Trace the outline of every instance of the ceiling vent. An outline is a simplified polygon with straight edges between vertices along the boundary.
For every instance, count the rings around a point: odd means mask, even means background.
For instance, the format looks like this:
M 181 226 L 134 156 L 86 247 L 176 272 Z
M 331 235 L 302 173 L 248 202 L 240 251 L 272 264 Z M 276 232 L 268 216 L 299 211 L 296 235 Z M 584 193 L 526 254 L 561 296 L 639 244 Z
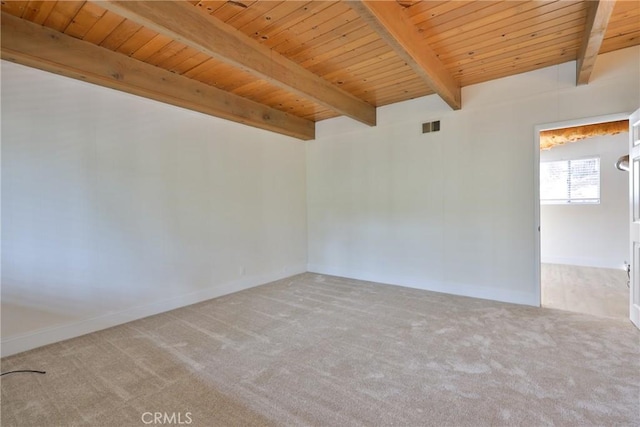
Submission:
M 436 132 L 440 131 L 440 121 L 438 120 L 436 121 L 424 123 L 422 125 L 422 133 L 427 133 Z

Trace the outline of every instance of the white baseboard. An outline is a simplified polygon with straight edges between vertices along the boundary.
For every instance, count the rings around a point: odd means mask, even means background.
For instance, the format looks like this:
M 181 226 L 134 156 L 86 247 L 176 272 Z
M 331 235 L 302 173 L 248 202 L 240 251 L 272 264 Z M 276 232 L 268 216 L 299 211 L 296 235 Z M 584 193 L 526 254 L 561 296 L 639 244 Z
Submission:
M 1 344 L 1 356 L 4 357 L 46 345 L 83 335 L 160 313 L 236 292 L 306 272 L 306 266 L 293 266 L 280 271 L 251 276 L 246 276 L 236 280 L 198 291 L 151 303 L 129 308 L 122 311 L 86 319 L 81 321 L 39 330 L 25 334 L 3 337 Z
M 545 264 L 554 264 L 573 265 L 578 266 L 599 268 L 616 269 L 624 269 L 624 265 L 623 260 L 617 263 L 613 262 L 609 262 L 599 259 L 584 258 L 574 257 L 556 257 L 542 256 L 541 262 Z
M 391 276 L 383 276 L 361 271 L 348 271 L 338 268 L 314 264 L 310 264 L 306 267 L 308 272 L 337 276 L 380 283 L 400 286 L 431 291 L 455 295 L 477 298 L 538 307 L 540 306 L 540 295 L 536 296 L 535 293 L 528 293 L 517 291 L 494 288 L 481 287 L 476 285 L 455 283 L 433 282 L 435 281 L 416 283 L 408 280 L 404 280 Z

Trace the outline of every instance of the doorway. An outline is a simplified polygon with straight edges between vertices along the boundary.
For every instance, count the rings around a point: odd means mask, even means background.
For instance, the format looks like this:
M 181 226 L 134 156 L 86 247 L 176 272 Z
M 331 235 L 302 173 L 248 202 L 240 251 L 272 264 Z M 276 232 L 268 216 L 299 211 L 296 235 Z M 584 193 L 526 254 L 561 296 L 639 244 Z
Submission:
M 541 306 L 610 318 L 628 319 L 629 294 L 625 264 L 628 260 L 628 188 L 629 182 L 628 173 L 615 169 L 616 159 L 628 152 L 628 124 L 620 127 L 626 131 L 611 132 L 610 123 L 628 120 L 628 114 L 611 115 L 536 126 L 536 219 L 539 226 L 537 254 L 538 280 Z M 546 150 L 540 150 L 541 142 L 546 146 Z

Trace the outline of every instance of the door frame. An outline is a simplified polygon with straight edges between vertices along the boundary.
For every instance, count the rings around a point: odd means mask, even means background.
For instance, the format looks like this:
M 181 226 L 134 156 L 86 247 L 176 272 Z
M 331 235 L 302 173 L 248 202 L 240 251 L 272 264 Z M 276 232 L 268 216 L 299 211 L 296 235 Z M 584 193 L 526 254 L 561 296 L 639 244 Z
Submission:
M 540 124 L 534 126 L 534 157 L 534 223 L 533 228 L 535 236 L 534 241 L 534 282 L 536 285 L 535 295 L 537 299 L 534 305 L 541 307 L 542 298 L 541 273 L 541 234 L 540 230 L 541 216 L 540 191 L 540 132 L 549 130 L 609 122 L 611 121 L 628 120 L 631 113 L 626 112 L 612 114 L 548 123 Z

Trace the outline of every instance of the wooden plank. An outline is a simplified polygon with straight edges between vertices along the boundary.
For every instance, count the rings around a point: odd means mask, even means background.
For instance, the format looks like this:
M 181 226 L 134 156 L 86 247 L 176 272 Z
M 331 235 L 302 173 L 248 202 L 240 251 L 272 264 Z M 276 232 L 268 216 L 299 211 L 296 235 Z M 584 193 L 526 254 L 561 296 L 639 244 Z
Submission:
M 65 34 L 78 38 L 84 38 L 88 32 L 101 18 L 107 11 L 92 3 L 86 2 L 82 7 L 65 30 Z
M 461 58 L 465 56 L 472 56 L 497 50 L 509 48 L 511 45 L 521 43 L 526 40 L 545 36 L 570 29 L 575 28 L 577 33 L 582 31 L 586 14 L 580 13 L 573 13 L 552 19 L 529 26 L 523 25 L 517 29 L 504 30 L 491 38 L 482 40 L 474 38 L 472 42 L 453 50 L 451 46 L 442 49 L 447 53 L 440 52 L 439 59 L 446 64 L 456 57 Z
M 349 17 L 344 15 L 349 13 L 353 16 L 352 20 L 358 18 L 349 7 L 341 2 L 333 2 L 327 1 L 321 3 L 328 6 L 313 13 L 301 21 L 273 37 L 268 41 L 267 45 L 273 48 L 280 53 L 288 57 L 290 49 L 296 49 L 302 44 L 308 43 L 315 38 L 335 29 L 335 21 L 339 20 L 344 23 L 350 22 Z
M 81 80 L 86 81 L 203 113 L 306 140 L 314 138 L 314 123 L 229 93 L 214 88 L 112 51 L 15 17 L 3 12 L 1 32 L 1 55 L 3 59 Z
M 56 2 L 54 1 L 47 0 L 43 1 L 30 1 L 28 4 L 27 9 L 22 16 L 22 18 L 31 21 L 40 25 L 44 23 L 55 6 Z
M 603 53 L 637 45 L 640 41 L 640 2 L 634 1 L 617 1 L 608 25 L 604 40 L 599 53 Z
M 348 2 L 372 28 L 401 56 L 449 106 L 455 110 L 461 109 L 461 92 L 460 87 L 434 53 L 425 43 L 421 35 L 404 14 L 401 6 L 394 2 L 386 2 L 365 0 L 358 2 L 352 1 Z
M 532 52 L 526 50 L 519 52 L 512 52 L 506 56 L 501 56 L 501 59 L 489 61 L 479 61 L 476 63 L 472 63 L 462 70 L 457 70 L 455 74 L 462 74 L 467 77 L 470 73 L 478 71 L 489 72 L 496 69 L 511 67 L 516 67 L 520 64 L 528 62 L 534 62 L 542 58 L 548 59 L 555 57 L 561 62 L 566 62 L 575 59 L 579 47 L 579 43 L 574 35 L 562 38 L 555 43 L 550 42 L 542 44 L 540 48 Z M 573 52 L 573 55 L 568 55 L 568 52 Z
M 157 64 L 160 67 L 166 69 L 170 71 L 174 71 L 176 67 L 180 64 L 184 63 L 188 59 L 200 54 L 199 52 L 194 49 L 189 47 L 186 47 L 178 53 Z
M 407 17 L 415 24 L 426 21 L 430 19 L 437 19 L 442 16 L 444 16 L 459 8 L 464 7 L 476 1 L 474 0 L 459 0 L 457 1 L 422 1 L 406 9 Z
M 588 83 L 607 28 L 608 23 L 615 6 L 615 0 L 598 0 L 589 2 L 589 10 L 586 24 L 577 60 L 576 71 L 576 84 L 580 85 Z
M 503 12 L 500 20 L 484 19 L 479 27 L 475 21 L 471 21 L 460 28 L 431 36 L 426 36 L 426 42 L 438 52 L 443 48 L 448 49 L 454 49 L 460 46 L 470 46 L 476 42 L 480 42 L 493 37 L 502 37 L 503 33 L 507 37 L 512 31 L 539 23 L 543 23 L 554 18 L 572 13 L 578 13 L 584 9 L 584 4 L 566 1 L 558 2 L 513 2 L 514 9 Z
M 349 90 L 343 85 L 355 81 L 361 81 L 373 77 L 377 77 L 384 75 L 388 72 L 403 72 L 409 70 L 413 71 L 408 65 L 394 54 L 393 56 L 386 59 L 373 62 L 363 61 L 367 65 L 354 68 L 347 71 L 342 69 L 335 71 L 324 76 L 325 78 L 342 87 L 346 90 Z
M 254 20 L 266 15 L 269 11 L 279 3 L 279 1 L 258 1 L 249 5 L 245 8 L 240 9 L 241 12 L 237 14 L 232 18 L 225 22 L 237 29 Z M 236 8 L 237 6 L 230 4 Z
M 122 38 L 122 43 L 114 50 L 120 53 L 130 56 L 144 46 L 154 38 L 158 36 L 156 32 L 125 19 L 121 27 L 125 27 L 120 37 Z M 112 32 L 117 35 L 122 29 L 120 27 Z M 129 28 L 135 31 L 134 32 L 130 32 Z M 128 35 L 128 38 L 124 38 Z
M 155 52 L 155 53 L 146 59 L 145 62 L 159 67 L 161 63 L 178 54 L 188 47 L 180 43 L 175 41 L 171 41 L 171 42 Z
M 315 121 L 315 122 L 332 118 L 337 117 L 335 113 L 331 111 L 330 113 L 318 112 L 308 116 L 305 116 L 304 118 Z
M 640 43 L 640 29 L 638 25 L 634 23 L 634 24 L 628 27 L 619 28 L 618 32 L 614 33 L 609 37 L 606 36 L 601 47 L 600 53 L 604 53 L 637 45 Z M 640 22 L 640 18 L 639 17 L 637 22 Z
M 340 68 L 329 72 L 325 74 L 322 74 L 323 78 L 335 82 L 335 81 L 344 80 L 346 77 L 358 72 L 363 69 L 367 69 L 370 67 L 374 67 L 391 59 L 397 59 L 397 56 L 394 51 L 381 49 L 373 55 L 363 55 L 359 57 L 356 57 L 352 63 L 342 63 Z
M 107 11 L 86 34 L 83 38 L 83 40 L 99 45 L 125 20 L 121 17 L 109 11 Z
M 198 2 L 197 6 L 202 9 L 207 11 L 205 12 L 211 14 L 213 13 L 222 7 L 228 4 L 226 0 L 205 0 L 207 1 L 202 1 Z
M 520 67 L 524 67 L 524 64 L 533 64 L 555 58 L 556 63 L 566 62 L 574 59 L 577 54 L 578 44 L 575 40 L 576 36 L 568 36 L 560 39 L 554 42 L 543 43 L 535 52 L 529 53 L 525 51 L 518 54 L 511 53 L 507 55 L 503 55 L 498 59 L 493 59 L 489 61 L 482 60 L 464 67 L 461 67 L 453 74 L 459 76 L 460 80 L 465 82 L 470 78 L 476 74 L 484 74 L 485 81 L 490 80 L 494 80 L 498 74 L 504 76 L 501 72 L 507 69 L 511 71 L 511 74 L 519 73 Z
M 208 56 L 202 53 L 198 52 L 193 56 L 174 66 L 169 68 L 169 70 L 175 72 L 179 74 L 184 74 L 203 63 L 210 59 Z
M 224 0 L 220 3 L 225 3 L 220 7 L 210 11 L 208 6 L 205 9 L 208 13 L 223 21 L 223 22 L 227 22 L 245 11 L 245 9 L 250 7 L 257 1 L 253 0 L 249 1 L 248 0 L 244 0 L 233 3 L 226 0 Z M 219 2 L 212 2 L 217 4 Z M 211 2 L 204 2 L 207 3 L 211 3 Z
M 565 41 L 576 41 L 580 36 L 580 31 L 576 25 L 571 24 L 564 28 L 558 27 L 549 34 L 537 33 L 535 37 L 528 35 L 524 36 L 519 40 L 515 40 L 501 47 L 498 45 L 493 49 L 485 49 L 480 51 L 476 51 L 472 54 L 462 55 L 453 58 L 449 58 L 444 61 L 448 68 L 454 67 L 458 68 L 482 61 L 487 62 L 497 61 L 505 57 L 513 55 L 517 55 L 525 57 L 534 53 L 545 47 L 557 45 Z
M 503 10 L 513 8 L 513 2 L 472 1 L 468 3 L 457 1 L 453 3 L 463 6 L 437 17 L 431 17 L 424 21 L 411 20 L 417 28 L 423 30 L 423 33 L 428 34 L 433 31 L 437 31 L 439 34 L 459 27 L 469 22 L 471 16 L 473 22 L 480 21 L 492 16 L 499 15 Z
M 374 66 L 363 68 L 351 74 L 351 80 L 360 80 L 370 82 L 374 81 L 374 79 L 379 79 L 387 75 L 393 81 L 392 75 L 395 73 L 398 74 L 406 72 L 410 72 L 413 70 L 406 63 L 398 58 L 393 58 L 385 62 L 379 63 Z M 341 81 L 341 84 L 346 84 L 348 81 Z
M 213 58 L 207 57 L 208 59 L 202 62 L 184 73 L 185 77 L 197 79 L 197 76 L 205 74 L 210 70 L 222 63 Z
M 253 39 L 259 39 L 263 36 L 266 36 L 262 32 L 264 28 L 268 28 L 275 25 L 281 25 L 285 18 L 294 11 L 305 5 L 306 4 L 298 1 L 284 1 L 280 3 L 275 3 L 275 7 L 262 15 L 241 26 L 235 26 L 237 29 Z
M 173 42 L 172 39 L 168 37 L 161 34 L 156 34 L 155 36 L 141 47 L 131 54 L 132 57 L 141 61 L 145 61 L 161 49 Z
M 270 106 L 294 113 L 302 117 L 309 116 L 312 112 L 327 111 L 331 111 L 324 107 L 314 103 L 307 103 L 306 107 L 303 111 L 297 106 L 291 107 L 292 101 L 294 98 L 291 93 L 276 88 L 276 90 L 266 94 Z
M 577 56 L 578 47 L 576 43 L 576 47 L 567 46 L 560 49 L 556 49 L 543 55 L 530 59 L 525 60 L 520 58 L 514 58 L 510 61 L 506 61 L 496 66 L 482 67 L 471 70 L 465 70 L 460 76 L 460 80 L 464 86 L 480 83 L 512 75 L 516 73 L 522 73 L 563 63 Z
M 381 91 L 376 93 L 377 100 L 378 105 L 382 106 L 408 100 L 435 94 L 421 81 L 414 81 L 410 82 L 405 82 L 400 89 L 394 88 L 387 92 Z
M 320 64 L 309 68 L 309 70 L 320 75 L 323 75 L 339 69 L 348 69 L 349 66 L 359 63 L 367 59 L 376 57 L 380 55 L 385 55 L 391 52 L 394 56 L 398 56 L 387 43 L 380 39 L 363 46 L 354 49 L 332 58 L 330 63 Z
M 120 47 L 142 28 L 142 26 L 130 20 L 124 19 L 99 45 L 110 50 L 119 50 Z
M 341 39 L 349 37 L 350 41 L 353 37 L 353 33 L 363 28 L 367 29 L 371 31 L 367 24 L 358 18 L 341 25 L 339 25 L 327 32 L 321 35 L 314 35 L 306 39 L 302 34 L 291 38 L 298 44 L 294 46 L 286 51 L 286 56 L 290 58 L 301 56 L 301 55 L 312 56 L 312 52 L 318 45 L 322 47 L 326 44 L 334 43 L 341 40 Z
M 406 100 L 434 94 L 434 92 L 420 79 L 414 79 L 402 83 L 401 87 L 389 87 L 385 89 L 372 91 L 369 96 L 372 102 L 376 102 L 376 105 L 382 106 Z
M 259 82 L 262 84 L 266 83 L 265 80 L 257 79 L 252 75 L 246 72 L 239 70 L 228 64 L 219 62 L 217 66 L 198 76 L 194 77 L 203 82 L 227 91 L 232 91 L 236 88 L 250 82 Z M 251 96 L 248 97 L 253 99 Z
M 197 2 L 197 6 L 201 8 L 206 9 L 207 13 L 212 13 L 227 4 L 227 0 L 203 0 L 205 1 L 201 1 Z
M 289 90 L 311 100 L 369 125 L 375 125 L 376 119 L 375 107 L 334 86 L 330 83 L 274 51 L 239 32 L 234 28 L 202 12 L 198 8 L 183 2 L 112 1 L 114 2 L 98 2 L 101 6 L 135 21 L 164 35 L 236 67 L 250 72 L 256 76 L 284 89 Z
M 243 92 L 253 100 L 290 113 L 303 117 L 315 114 L 315 112 L 325 110 L 324 107 L 303 98 L 298 97 L 291 93 L 271 85 L 263 81 L 258 82 L 254 81 L 248 84 L 238 91 L 233 92 L 241 96 Z
M 346 25 L 341 26 L 310 41 L 301 45 L 299 49 L 292 49 L 287 53 L 287 57 L 299 63 L 307 60 L 316 58 L 320 55 L 330 52 L 343 52 L 351 49 L 346 45 L 357 46 L 366 44 L 373 40 L 372 37 L 380 39 L 378 35 L 365 23 L 361 20 L 357 20 Z M 369 38 L 366 42 L 362 40 Z
M 22 17 L 27 11 L 28 7 L 28 1 L 1 1 L 1 10 L 7 13 L 18 17 Z
M 426 85 L 422 79 L 418 78 L 407 79 L 398 86 L 393 85 L 389 85 L 383 88 L 369 88 L 368 91 L 371 96 L 376 96 L 376 102 L 382 103 L 386 102 L 390 99 L 396 99 L 400 96 L 403 98 L 407 96 L 412 97 L 434 94 L 434 92 Z
M 416 75 L 410 67 L 402 70 L 388 71 L 379 75 L 375 75 L 367 78 L 345 83 L 344 85 L 348 90 L 352 90 L 356 94 L 360 88 L 366 91 L 371 89 L 380 90 L 389 86 L 398 85 L 407 80 L 415 79 Z
M 350 54 L 367 45 L 380 39 L 379 35 L 374 32 L 372 32 L 370 28 L 364 28 L 359 37 L 356 37 L 350 40 L 345 37 L 344 43 L 329 43 L 319 46 L 317 50 L 314 50 L 310 58 L 301 61 L 299 64 L 308 69 L 320 65 L 326 66 L 328 62 L 332 62 L 333 59 L 345 53 Z M 293 58 L 296 62 L 302 59 L 297 56 Z M 318 74 L 322 74 L 322 71 L 318 70 Z
M 284 18 L 280 21 L 272 23 L 266 27 L 260 30 L 260 38 L 267 37 L 267 39 L 263 42 L 268 46 L 272 47 L 281 42 L 289 37 L 295 37 L 295 29 L 298 24 L 310 17 L 317 14 L 324 9 L 331 5 L 329 2 L 312 1 L 305 4 Z M 271 40 L 275 38 L 275 42 Z
M 64 31 L 69 24 L 83 5 L 85 1 L 58 1 L 53 9 L 44 23 L 45 26 L 60 31 Z

